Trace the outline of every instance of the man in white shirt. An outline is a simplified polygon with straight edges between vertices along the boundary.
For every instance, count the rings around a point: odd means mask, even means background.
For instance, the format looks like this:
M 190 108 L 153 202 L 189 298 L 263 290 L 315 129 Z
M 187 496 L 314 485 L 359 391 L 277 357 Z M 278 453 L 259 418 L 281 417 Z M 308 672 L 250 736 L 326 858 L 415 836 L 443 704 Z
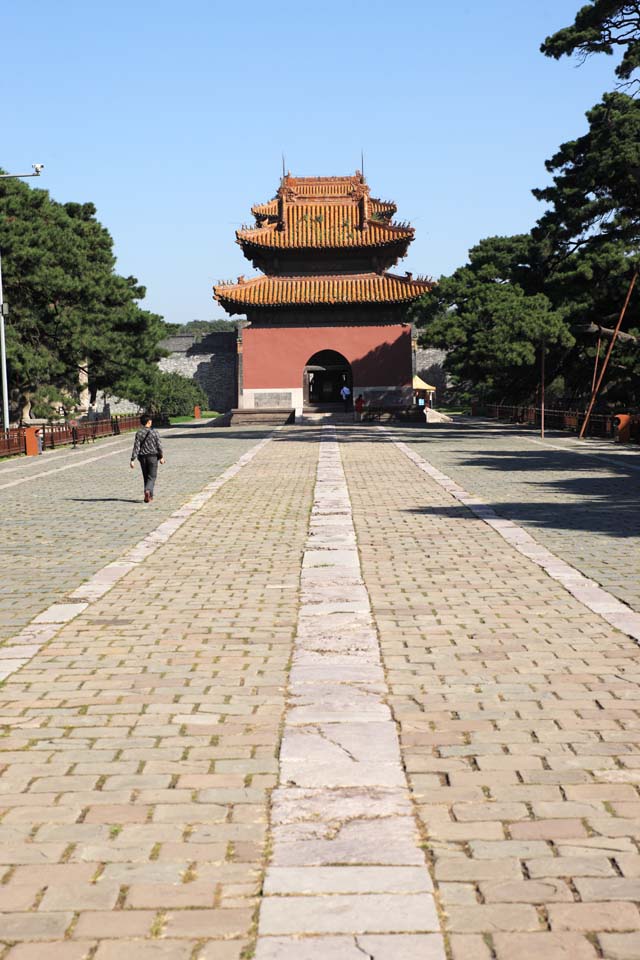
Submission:
M 344 403 L 344 408 L 346 413 L 350 409 L 350 405 L 351 391 L 345 382 L 342 387 L 340 391 L 340 395 Z

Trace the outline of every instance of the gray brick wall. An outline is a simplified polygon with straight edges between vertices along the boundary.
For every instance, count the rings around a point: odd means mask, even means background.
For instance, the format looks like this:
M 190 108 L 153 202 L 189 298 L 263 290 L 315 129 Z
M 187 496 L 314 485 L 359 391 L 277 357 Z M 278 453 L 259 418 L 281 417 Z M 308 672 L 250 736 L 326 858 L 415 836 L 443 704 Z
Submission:
M 128 400 L 120 398 L 107 394 L 102 391 L 98 391 L 96 395 L 96 399 L 92 409 L 88 412 L 90 416 L 106 417 L 118 414 L 126 415 L 140 412 L 140 406 Z
M 436 405 L 447 385 L 447 377 L 443 367 L 443 363 L 447 353 L 443 350 L 434 348 L 421 348 L 416 349 L 416 373 L 426 382 L 436 387 Z
M 166 372 L 173 372 L 197 381 L 207 395 L 210 409 L 224 412 L 236 406 L 237 393 L 236 374 L 236 332 L 212 332 L 196 343 L 194 337 L 186 336 L 172 337 L 160 343 L 164 349 L 170 351 L 170 355 L 159 362 L 159 368 Z

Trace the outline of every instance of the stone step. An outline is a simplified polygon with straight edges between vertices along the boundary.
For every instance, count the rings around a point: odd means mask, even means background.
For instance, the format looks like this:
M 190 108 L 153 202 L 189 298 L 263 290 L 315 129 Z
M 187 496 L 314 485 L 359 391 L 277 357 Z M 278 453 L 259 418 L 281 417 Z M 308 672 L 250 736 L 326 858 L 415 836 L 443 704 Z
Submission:
M 234 409 L 226 413 L 212 422 L 211 426 L 281 426 L 295 421 L 295 410 L 291 408 L 254 408 L 252 409 Z

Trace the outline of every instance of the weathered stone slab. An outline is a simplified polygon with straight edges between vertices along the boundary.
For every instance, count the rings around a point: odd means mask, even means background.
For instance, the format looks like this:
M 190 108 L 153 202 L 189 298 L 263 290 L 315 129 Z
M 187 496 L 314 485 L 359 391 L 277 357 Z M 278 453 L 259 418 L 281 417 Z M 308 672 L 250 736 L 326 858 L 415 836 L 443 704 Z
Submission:
M 254 960 L 362 960 L 370 957 L 376 960 L 446 960 L 441 936 L 437 934 L 410 935 L 392 934 L 391 935 L 323 936 L 304 939 L 289 937 L 273 937 L 261 939 L 258 944 Z
M 274 849 L 272 864 L 276 866 L 301 866 L 355 864 L 414 865 L 419 867 L 426 873 L 422 851 L 418 848 L 419 838 L 413 817 L 389 817 L 378 819 L 349 821 L 344 823 L 334 821 L 324 824 L 314 824 L 309 822 L 276 826 L 273 831 Z
M 260 911 L 259 930 L 262 935 L 342 933 L 426 932 L 439 930 L 438 918 L 432 897 L 427 894 L 399 895 L 372 894 L 368 895 L 333 895 L 317 897 L 270 897 L 263 900 Z
M 301 615 L 301 621 L 310 618 L 326 618 L 326 625 L 331 626 L 331 622 L 333 617 L 349 614 L 367 614 L 369 611 L 368 601 L 363 598 L 358 600 L 352 600 L 348 599 L 320 602 L 309 604 Z
M 299 684 L 291 690 L 291 705 L 288 715 L 288 722 L 294 725 L 342 721 L 347 722 L 360 722 L 390 720 L 390 712 L 388 706 L 380 700 L 380 690 L 359 687 L 354 684 L 340 686 L 327 683 L 319 685 L 316 696 L 311 692 L 309 684 Z
M 382 683 L 384 679 L 384 674 L 381 666 L 371 661 L 366 661 L 363 657 L 363 662 L 350 665 L 343 664 L 339 670 L 332 663 L 322 664 L 294 664 L 291 671 L 291 684 L 334 684 L 339 673 L 342 684 L 373 684 Z
M 368 601 L 365 588 L 354 579 L 349 584 L 339 575 L 332 578 L 313 582 L 303 579 L 301 586 L 301 600 L 303 604 L 311 604 L 335 600 L 339 602 L 345 600 Z
M 394 728 L 387 722 L 355 723 L 347 721 L 333 724 L 321 724 L 286 729 L 282 740 L 280 756 L 282 761 L 311 762 L 325 763 L 330 762 L 342 763 L 346 760 L 356 763 L 368 763 L 375 762 L 400 764 L 400 752 Z
M 306 590 L 312 588 L 317 585 L 330 585 L 338 583 L 353 586 L 359 586 L 362 582 L 360 577 L 355 568 L 349 567 L 344 568 L 315 566 L 305 569 L 301 574 L 300 581 L 302 588 Z
M 264 891 L 266 895 L 281 894 L 332 894 L 388 893 L 403 894 L 432 892 L 432 884 L 428 874 L 421 865 L 417 867 L 343 866 L 311 867 L 270 867 L 265 878 Z
M 358 818 L 396 817 L 401 816 L 407 817 L 412 815 L 412 806 L 406 791 L 402 789 L 385 788 L 377 786 L 363 789 L 358 787 L 347 787 L 331 789 L 306 789 L 289 786 L 278 786 L 272 795 L 272 820 L 274 824 L 293 823 L 309 820 L 316 822 L 345 821 Z
M 359 629 L 352 632 L 336 633 L 326 633 L 321 630 L 316 634 L 305 636 L 298 635 L 296 644 L 298 651 L 316 651 L 323 656 L 331 652 L 337 655 L 359 653 L 367 660 L 370 656 L 375 660 L 379 659 L 377 639 L 375 635 Z
M 33 622 L 37 624 L 43 623 L 57 623 L 61 624 L 67 622 L 72 619 L 88 607 L 86 602 L 77 602 L 75 603 L 61 603 L 53 604 L 37 616 L 35 617 Z
M 293 659 L 295 666 L 322 666 L 330 661 L 338 669 L 343 666 L 348 669 L 358 665 L 372 663 L 379 665 L 379 658 L 372 639 L 368 645 L 359 649 L 348 649 L 343 652 L 333 649 L 329 655 L 325 651 L 314 649 L 307 645 L 297 644 L 297 650 Z M 336 640 L 332 642 L 340 642 Z
M 283 760 L 281 766 L 281 774 L 284 779 L 300 787 L 316 787 L 325 786 L 331 789 L 344 786 L 385 786 L 389 787 L 404 786 L 406 782 L 403 770 L 393 763 L 356 763 L 348 762 L 320 763 L 306 762 L 302 760 Z
M 359 572 L 359 566 L 357 553 L 354 549 L 334 548 L 319 549 L 314 545 L 313 549 L 306 550 L 303 559 L 303 570 L 315 567 L 338 567 L 356 570 Z

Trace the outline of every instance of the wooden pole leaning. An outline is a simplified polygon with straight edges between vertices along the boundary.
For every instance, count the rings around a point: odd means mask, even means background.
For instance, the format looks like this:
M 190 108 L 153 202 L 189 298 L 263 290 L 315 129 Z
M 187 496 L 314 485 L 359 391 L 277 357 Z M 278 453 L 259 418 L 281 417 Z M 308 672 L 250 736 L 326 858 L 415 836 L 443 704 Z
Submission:
M 588 409 L 579 434 L 579 440 L 584 438 L 597 396 L 601 386 L 608 364 L 614 346 L 629 304 L 633 290 L 637 280 L 639 271 L 637 269 L 632 277 L 624 304 L 618 319 L 617 324 L 610 342 L 596 383 L 593 389 Z

